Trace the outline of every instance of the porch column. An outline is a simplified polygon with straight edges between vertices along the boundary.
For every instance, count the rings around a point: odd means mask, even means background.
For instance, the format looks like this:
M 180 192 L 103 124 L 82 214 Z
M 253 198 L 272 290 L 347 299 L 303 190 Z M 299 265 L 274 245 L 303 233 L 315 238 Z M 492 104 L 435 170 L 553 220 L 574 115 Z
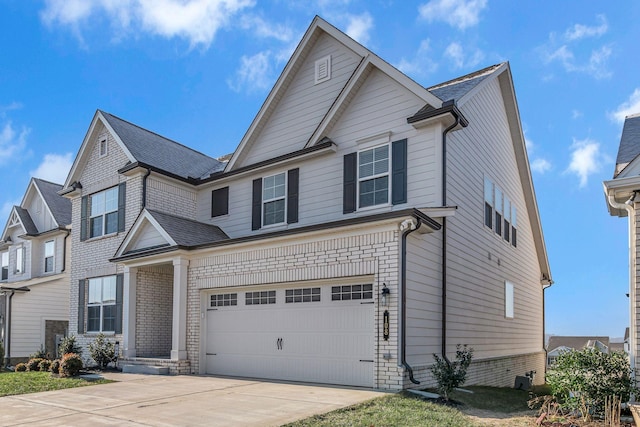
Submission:
M 187 277 L 189 261 L 183 258 L 177 258 L 173 260 L 174 271 L 173 278 L 173 309 L 172 332 L 172 342 L 171 359 L 178 360 L 187 358 L 186 344 L 187 328 Z
M 123 357 L 136 357 L 136 307 L 137 285 L 137 268 L 131 268 L 125 265 L 124 269 L 123 292 L 123 338 L 122 353 Z

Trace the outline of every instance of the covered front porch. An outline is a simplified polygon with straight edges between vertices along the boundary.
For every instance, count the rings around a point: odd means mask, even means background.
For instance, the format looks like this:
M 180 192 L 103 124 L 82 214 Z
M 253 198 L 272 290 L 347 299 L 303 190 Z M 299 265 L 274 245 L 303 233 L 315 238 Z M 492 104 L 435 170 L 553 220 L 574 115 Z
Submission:
M 186 348 L 187 336 L 187 275 L 189 260 L 179 256 L 157 260 L 124 265 L 123 296 L 123 339 L 118 366 L 125 371 L 145 373 L 170 374 L 190 374 L 191 370 Z

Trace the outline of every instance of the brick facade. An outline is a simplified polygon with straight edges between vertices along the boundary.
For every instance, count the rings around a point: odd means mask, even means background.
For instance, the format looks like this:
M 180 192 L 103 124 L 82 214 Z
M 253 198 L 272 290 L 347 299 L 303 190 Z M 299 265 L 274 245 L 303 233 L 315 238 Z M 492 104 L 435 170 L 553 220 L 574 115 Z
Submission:
M 149 267 L 139 270 L 137 274 L 136 323 L 136 348 L 138 357 L 168 357 L 171 351 L 172 339 L 173 274 L 173 269 L 169 266 L 166 267 Z

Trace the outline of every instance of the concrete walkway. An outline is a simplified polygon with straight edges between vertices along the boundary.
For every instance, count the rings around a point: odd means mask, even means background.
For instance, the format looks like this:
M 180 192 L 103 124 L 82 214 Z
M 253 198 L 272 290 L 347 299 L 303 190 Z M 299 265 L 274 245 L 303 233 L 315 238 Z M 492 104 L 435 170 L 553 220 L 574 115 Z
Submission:
M 327 412 L 383 395 L 383 393 L 371 390 L 293 383 L 269 382 L 257 380 L 200 376 L 155 376 L 115 373 L 107 373 L 104 377 L 120 382 L 78 388 L 4 397 L 0 398 L 0 425 L 5 426 L 238 426 L 277 426 L 313 415 Z

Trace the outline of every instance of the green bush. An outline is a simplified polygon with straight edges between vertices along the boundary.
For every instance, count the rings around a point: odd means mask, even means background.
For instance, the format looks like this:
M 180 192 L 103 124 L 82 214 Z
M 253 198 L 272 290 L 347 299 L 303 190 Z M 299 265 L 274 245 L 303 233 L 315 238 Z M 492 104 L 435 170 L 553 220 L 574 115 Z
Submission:
M 442 395 L 445 400 L 449 400 L 450 393 L 456 388 L 464 384 L 466 380 L 467 370 L 471 363 L 474 350 L 466 345 L 462 346 L 458 343 L 456 354 L 456 360 L 453 362 L 448 361 L 433 353 L 435 362 L 430 369 L 437 383 L 438 392 Z
M 42 359 L 38 365 L 38 370 L 42 372 L 47 372 L 51 369 L 50 368 L 52 361 L 47 359 Z
M 115 346 L 113 342 L 109 342 L 105 337 L 104 334 L 100 333 L 93 342 L 89 344 L 89 351 L 90 355 L 97 364 L 100 369 L 105 369 L 110 362 L 114 360 L 115 352 Z
M 60 361 L 59 372 L 60 377 L 69 377 L 78 375 L 83 366 L 82 358 L 77 354 L 73 353 L 66 353 Z
M 54 374 L 58 374 L 59 373 L 60 363 L 60 359 L 56 359 L 51 362 L 49 370 Z
M 26 363 L 27 371 L 38 371 L 40 370 L 39 365 L 39 363 L 46 359 L 38 358 L 32 358 Z
M 635 386 L 628 356 L 622 352 L 605 353 L 593 348 L 584 349 L 564 352 L 558 356 L 552 368 L 547 372 L 546 381 L 562 409 L 570 411 L 579 411 L 584 419 L 588 419 L 592 415 L 602 415 L 605 410 L 606 399 L 617 395 L 623 402 L 627 402 L 631 394 L 635 394 L 638 390 Z
M 61 357 L 67 354 L 72 353 L 81 356 L 83 351 L 81 346 L 76 343 L 76 337 L 72 335 L 64 338 L 61 342 L 59 346 L 59 354 Z
M 29 356 L 31 360 L 32 359 L 50 359 L 49 354 L 47 354 L 42 344 L 40 350 L 37 351 Z
M 27 365 L 24 363 L 18 363 L 15 367 L 15 371 L 18 372 L 23 372 L 27 371 Z

